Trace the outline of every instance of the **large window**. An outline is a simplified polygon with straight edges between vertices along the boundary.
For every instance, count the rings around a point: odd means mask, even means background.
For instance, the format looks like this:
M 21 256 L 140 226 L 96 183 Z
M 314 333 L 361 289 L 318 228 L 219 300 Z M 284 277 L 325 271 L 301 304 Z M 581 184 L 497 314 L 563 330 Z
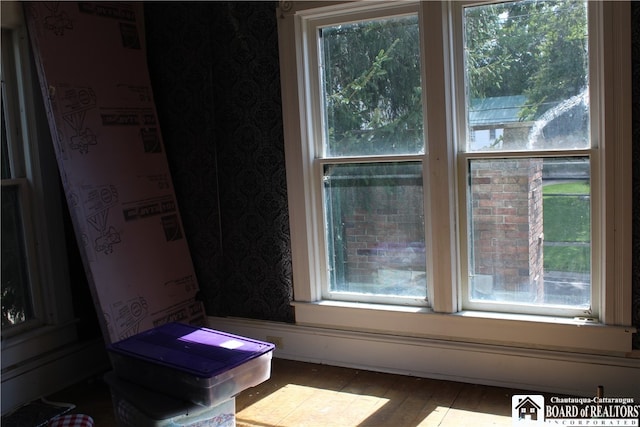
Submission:
M 616 5 L 602 2 L 525 0 L 514 2 L 354 2 L 289 11 L 281 8 L 279 25 L 289 200 L 292 230 L 296 316 L 304 321 L 334 325 L 355 321 L 346 313 L 342 319 L 315 316 L 327 307 L 333 307 L 331 315 L 359 308 L 427 314 L 533 315 L 614 324 L 629 324 L 630 318 L 622 297 L 628 294 L 629 242 L 618 230 L 629 230 L 628 176 L 632 172 L 624 154 L 629 152 L 627 121 L 611 119 L 624 111 L 629 82 L 614 63 L 627 55 L 612 48 L 624 36 L 615 32 Z M 419 331 L 419 327 L 401 320 L 396 327 Z M 387 314 L 375 329 L 387 329 Z

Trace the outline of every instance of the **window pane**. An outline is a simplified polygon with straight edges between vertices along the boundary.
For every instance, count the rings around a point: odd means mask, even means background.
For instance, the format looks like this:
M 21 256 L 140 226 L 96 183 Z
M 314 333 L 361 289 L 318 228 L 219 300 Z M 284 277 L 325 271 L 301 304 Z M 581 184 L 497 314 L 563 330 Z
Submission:
M 591 250 L 589 158 L 545 158 L 470 160 L 470 184 L 469 195 L 471 264 L 470 269 L 470 300 L 478 300 L 590 308 L 590 260 Z
M 404 163 L 324 165 L 324 188 L 330 281 L 330 291 L 377 295 L 384 295 L 425 299 L 427 290 L 423 202 L 422 167 L 420 163 Z
M 1 220 L 2 228 L 1 250 L 2 254 L 2 279 L 1 294 L 2 316 L 2 327 L 18 324 L 32 318 L 33 314 L 28 275 L 25 263 L 26 255 L 22 230 L 21 207 L 19 201 L 19 190 L 17 186 L 2 186 L 2 216 Z
M 7 135 L 8 130 L 6 127 L 5 113 L 4 98 L 4 83 L 2 84 L 3 90 L 3 94 L 1 102 L 1 114 L 0 118 L 1 122 L 1 157 L 0 159 L 1 163 L 1 179 L 8 179 L 12 178 L 12 173 L 9 154 L 9 147 Z
M 419 27 L 416 15 L 325 27 L 320 30 L 324 112 L 324 156 L 373 155 L 419 153 L 424 152 L 421 92 Z
M 464 8 L 466 105 L 467 121 L 467 151 L 561 149 L 590 148 L 589 125 L 587 16 L 586 1 L 526 1 L 512 2 Z

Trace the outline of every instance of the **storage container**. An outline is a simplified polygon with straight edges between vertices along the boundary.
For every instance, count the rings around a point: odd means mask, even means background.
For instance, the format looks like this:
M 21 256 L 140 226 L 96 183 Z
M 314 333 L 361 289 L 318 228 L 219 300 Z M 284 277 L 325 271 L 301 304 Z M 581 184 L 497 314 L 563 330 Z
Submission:
M 111 371 L 104 376 L 105 381 L 110 387 L 115 418 L 118 427 L 235 427 L 235 397 L 227 400 L 215 406 L 207 407 L 172 398 L 166 395 L 154 392 L 138 385 L 120 379 Z
M 214 406 L 225 401 L 246 389 L 262 383 L 270 377 L 273 344 L 254 340 L 206 328 L 200 328 L 180 323 L 169 323 L 138 334 L 124 340 L 111 344 L 108 348 L 114 370 L 117 376 L 158 392 L 206 406 Z

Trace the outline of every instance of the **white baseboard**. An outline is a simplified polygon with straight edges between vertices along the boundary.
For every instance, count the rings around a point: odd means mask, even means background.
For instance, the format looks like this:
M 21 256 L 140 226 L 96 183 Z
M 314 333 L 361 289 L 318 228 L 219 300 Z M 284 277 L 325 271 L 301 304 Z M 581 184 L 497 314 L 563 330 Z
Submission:
M 598 386 L 603 386 L 605 396 L 632 397 L 640 402 L 640 359 L 632 357 L 618 357 L 522 348 L 485 344 L 457 342 L 338 330 L 246 319 L 210 317 L 207 322 L 211 328 L 259 340 L 273 342 L 278 345 L 273 356 L 279 358 L 429 378 L 519 389 L 525 391 L 545 392 L 578 396 L 595 396 Z
M 1 395 L 1 410 L 2 416 L 29 402 L 56 392 L 74 384 L 110 369 L 110 363 L 103 340 L 100 338 L 89 342 L 66 346 L 61 349 L 48 353 L 42 357 L 20 366 L 8 372 L 2 372 Z

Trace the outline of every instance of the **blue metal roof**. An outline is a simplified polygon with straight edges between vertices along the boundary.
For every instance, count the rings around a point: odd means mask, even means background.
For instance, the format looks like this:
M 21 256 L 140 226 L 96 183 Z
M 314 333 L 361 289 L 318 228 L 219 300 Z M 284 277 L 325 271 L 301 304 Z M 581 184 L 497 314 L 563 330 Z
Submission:
M 516 95 L 514 96 L 493 97 L 478 99 L 472 99 L 469 112 L 469 122 L 470 126 L 474 126 L 491 125 L 505 123 L 512 123 L 520 121 L 518 114 L 521 109 L 526 103 L 527 97 L 523 95 Z

